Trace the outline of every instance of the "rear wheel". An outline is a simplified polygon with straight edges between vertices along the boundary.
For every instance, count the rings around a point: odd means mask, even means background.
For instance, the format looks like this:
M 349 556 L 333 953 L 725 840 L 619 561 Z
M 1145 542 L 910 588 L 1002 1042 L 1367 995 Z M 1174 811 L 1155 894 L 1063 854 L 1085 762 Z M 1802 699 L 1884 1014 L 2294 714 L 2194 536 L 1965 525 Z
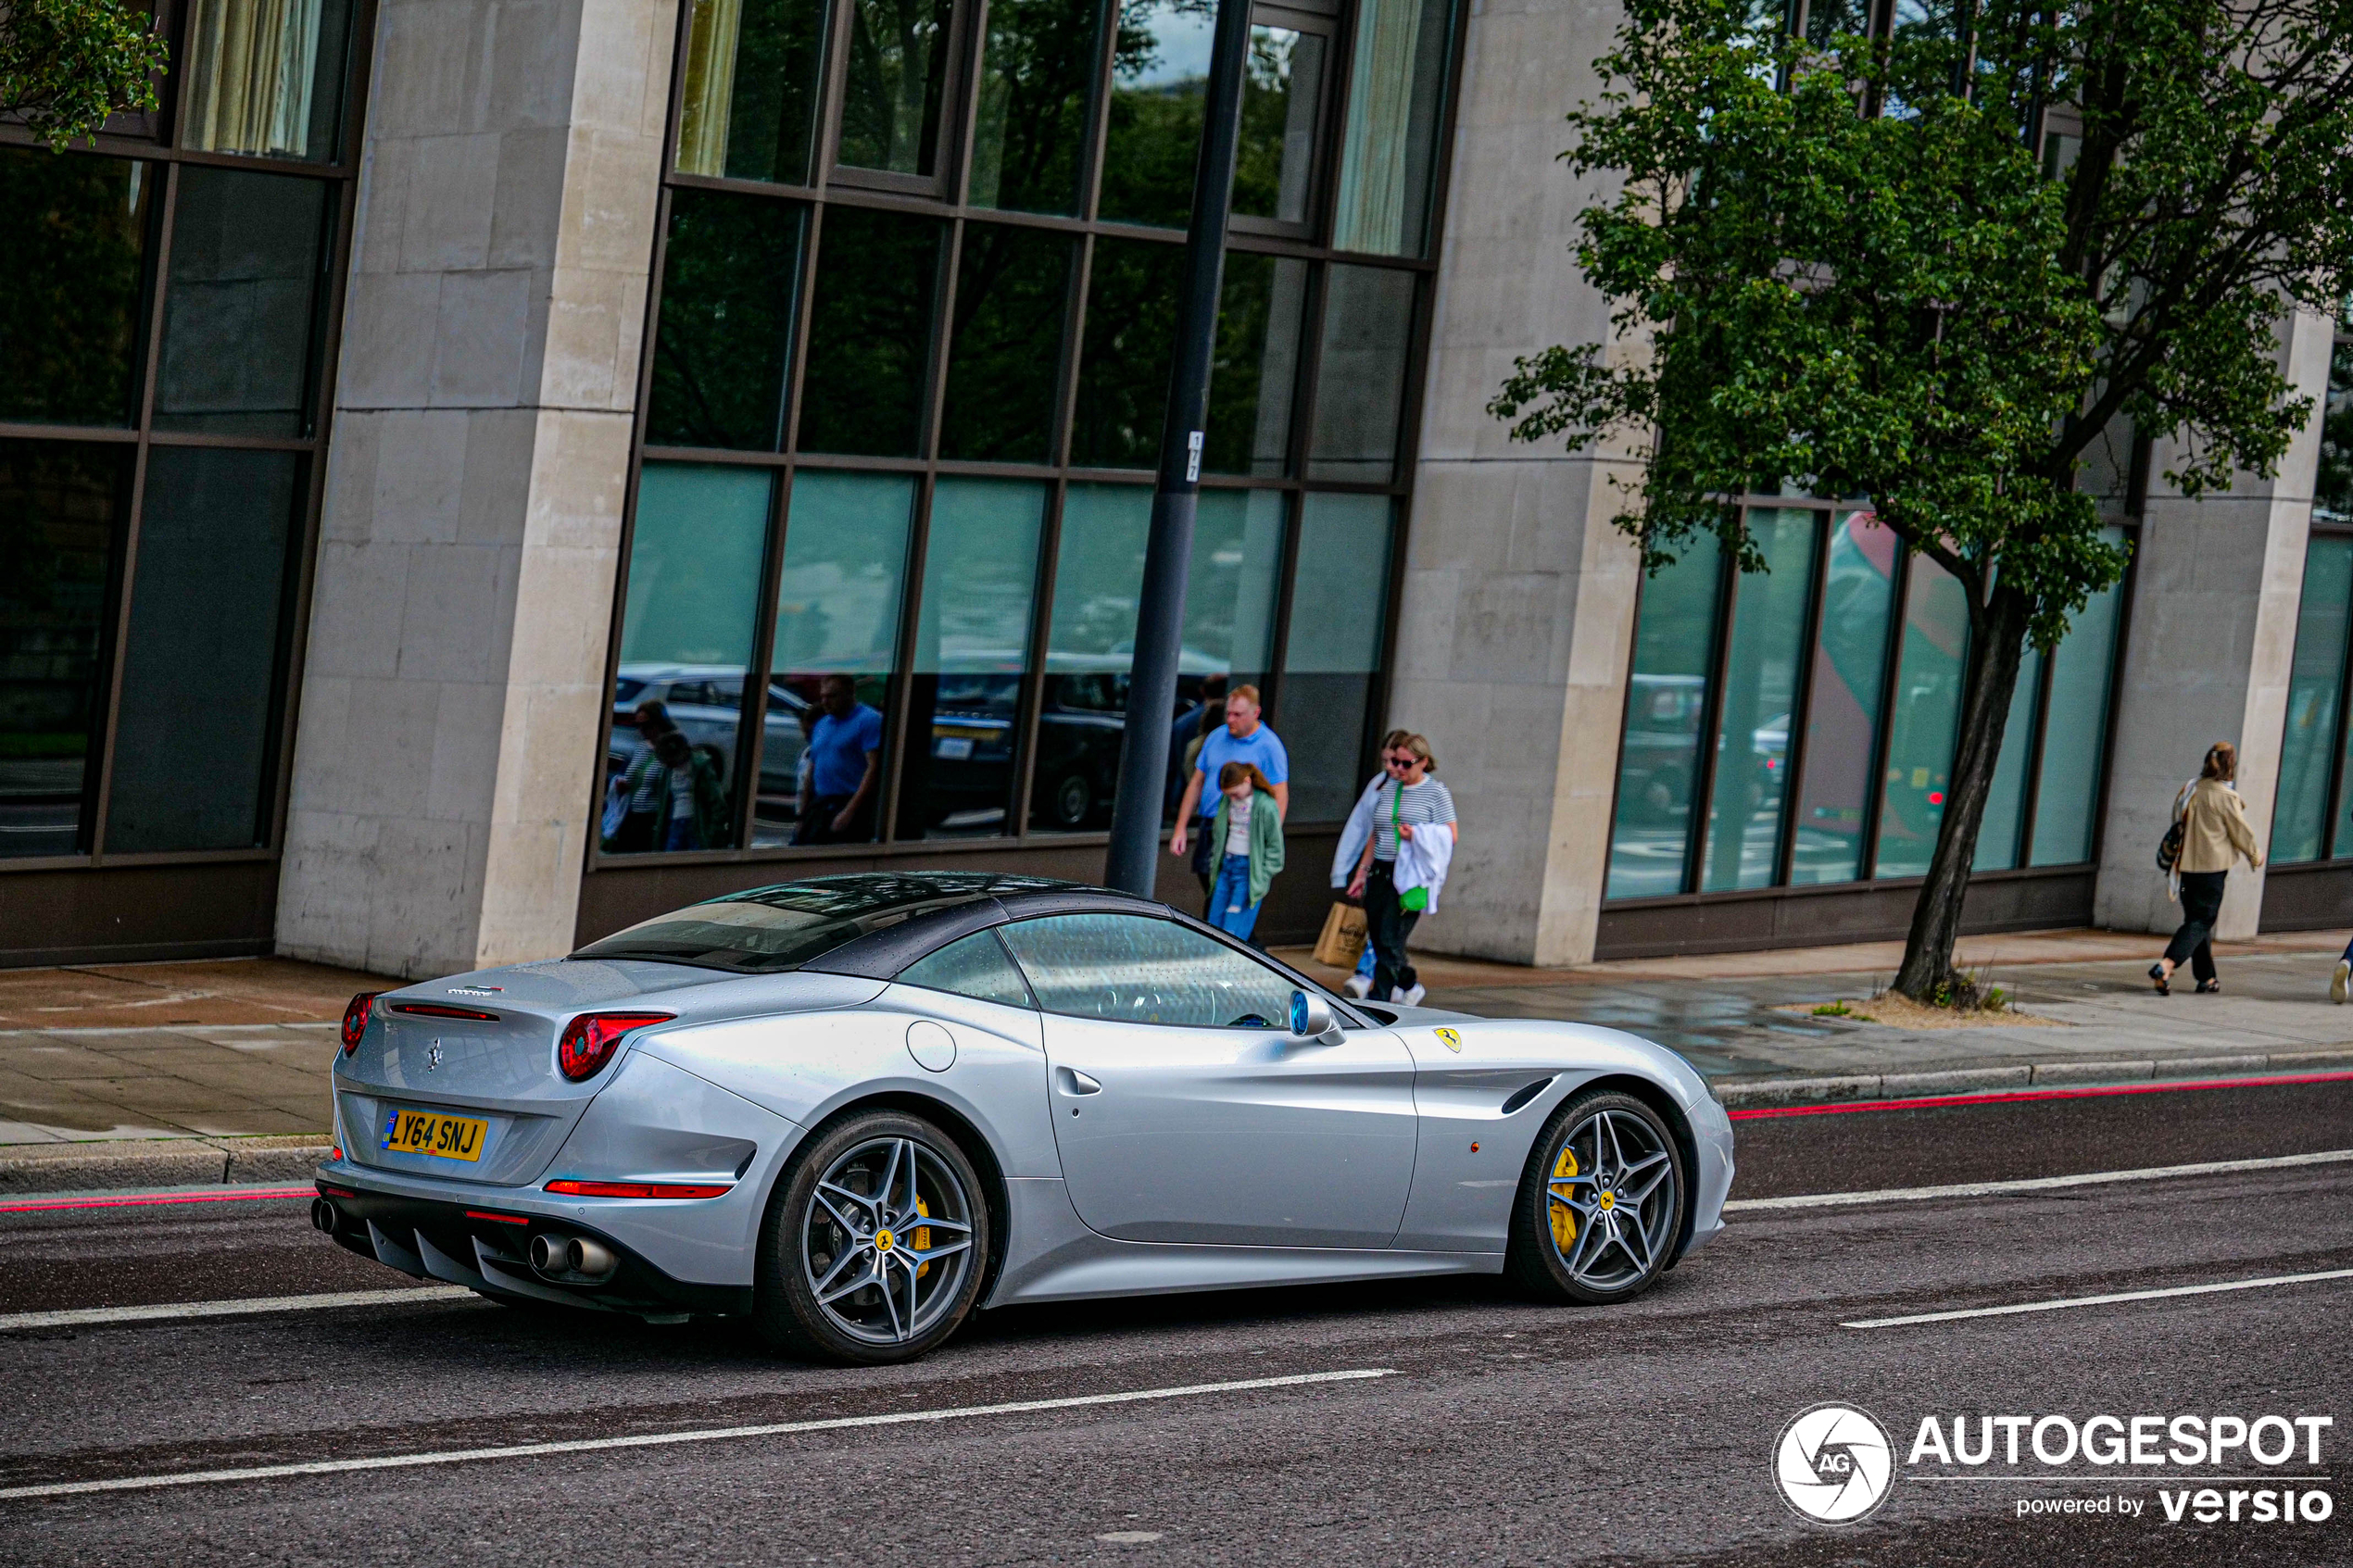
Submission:
M 1072 774 L 1060 781 L 1051 793 L 1055 820 L 1058 826 L 1068 829 L 1083 827 L 1094 811 L 1094 794 L 1088 780 L 1082 775 Z
M 1599 1089 L 1569 1099 L 1547 1123 L 1516 1198 L 1505 1269 L 1516 1284 L 1540 1298 L 1601 1304 L 1629 1299 L 1648 1287 L 1669 1262 L 1681 1228 L 1685 1186 L 1682 1159 L 1672 1134 L 1657 1112 L 1632 1095 Z
M 763 1336 L 778 1348 L 843 1361 L 875 1364 L 914 1360 L 948 1338 L 970 1311 L 986 1271 L 989 1230 L 986 1194 L 975 1172 L 955 1142 L 928 1122 L 904 1113 L 882 1110 L 851 1117 L 814 1136 L 791 1165 L 763 1223 L 754 1313 Z

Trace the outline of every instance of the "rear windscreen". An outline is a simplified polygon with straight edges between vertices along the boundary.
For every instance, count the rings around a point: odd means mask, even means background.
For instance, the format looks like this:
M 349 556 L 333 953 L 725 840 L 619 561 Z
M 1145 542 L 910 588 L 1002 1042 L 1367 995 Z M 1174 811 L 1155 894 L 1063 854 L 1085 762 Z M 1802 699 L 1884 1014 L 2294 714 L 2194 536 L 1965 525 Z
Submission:
M 794 970 L 858 937 L 924 912 L 1003 893 L 1049 889 L 1068 885 L 1042 879 L 973 873 L 936 873 L 917 876 L 860 875 L 816 879 L 743 892 L 668 913 L 623 930 L 577 951 L 573 958 L 665 961 L 747 973 L 767 973 Z

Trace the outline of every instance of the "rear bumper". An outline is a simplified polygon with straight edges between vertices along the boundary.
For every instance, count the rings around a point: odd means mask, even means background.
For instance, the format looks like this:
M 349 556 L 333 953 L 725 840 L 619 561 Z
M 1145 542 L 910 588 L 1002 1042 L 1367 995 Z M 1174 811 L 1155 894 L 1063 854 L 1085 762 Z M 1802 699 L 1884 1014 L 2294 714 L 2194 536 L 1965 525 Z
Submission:
M 416 1182 L 394 1183 L 345 1160 L 319 1166 L 316 1186 L 334 1209 L 333 1240 L 347 1249 L 412 1275 L 499 1295 L 648 1317 L 746 1313 L 751 1310 L 750 1259 L 742 1259 L 746 1284 L 707 1283 L 680 1278 L 631 1241 L 630 1232 L 642 1229 L 645 1210 L 701 1208 L 749 1199 L 740 1187 L 724 1198 L 671 1202 L 559 1198 L 532 1189 L 505 1189 L 455 1197 L 418 1190 Z M 611 1252 L 617 1264 L 601 1279 L 574 1274 L 542 1276 L 529 1262 L 531 1239 L 540 1235 L 596 1241 Z

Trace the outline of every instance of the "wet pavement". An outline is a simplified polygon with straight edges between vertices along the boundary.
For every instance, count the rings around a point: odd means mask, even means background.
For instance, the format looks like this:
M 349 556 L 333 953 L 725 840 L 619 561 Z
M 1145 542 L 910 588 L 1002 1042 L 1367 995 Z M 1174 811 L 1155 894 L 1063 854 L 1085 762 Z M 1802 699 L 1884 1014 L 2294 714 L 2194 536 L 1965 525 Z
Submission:
M 1484 1016 L 1562 1019 L 1627 1030 L 1678 1050 L 1711 1079 L 1803 1073 L 1882 1073 L 2010 1062 L 2064 1060 L 2196 1065 L 2213 1058 L 2278 1057 L 2353 1050 L 2353 1011 L 2328 999 L 2331 955 L 2302 953 L 2225 960 L 2222 995 L 2197 996 L 2184 980 L 2168 998 L 2154 995 L 2143 959 L 2077 964 L 2022 964 L 1979 971 L 1980 983 L 2002 986 L 2020 1010 L 2061 1026 L 2002 1024 L 1918 1031 L 1779 1009 L 1869 998 L 1893 978 L 1887 971 L 1702 980 L 1669 978 L 1572 985 L 1479 985 L 1432 989 L 1425 1004 Z

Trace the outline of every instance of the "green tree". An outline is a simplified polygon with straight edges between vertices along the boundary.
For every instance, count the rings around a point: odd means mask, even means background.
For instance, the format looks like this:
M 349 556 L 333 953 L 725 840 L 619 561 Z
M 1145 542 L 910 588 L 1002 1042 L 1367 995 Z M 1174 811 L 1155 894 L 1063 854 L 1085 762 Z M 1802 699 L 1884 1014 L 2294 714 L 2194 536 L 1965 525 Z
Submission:
M 154 79 L 165 69 L 167 48 L 150 14 L 104 0 L 10 0 L 0 7 L 0 116 L 16 119 L 46 139 L 53 150 L 61 151 L 76 137 L 91 137 L 114 111 L 153 109 L 157 105 Z
M 2353 3 L 2344 0 L 1959 1 L 1879 41 L 1844 33 L 1802 40 L 1735 0 L 1629 0 L 1598 102 L 1571 114 L 1570 168 L 1617 186 L 1582 214 L 1579 263 L 1612 306 L 1616 345 L 1553 348 L 1522 361 L 1491 407 L 1523 440 L 1565 433 L 1573 448 L 1612 440 L 1638 460 L 1640 487 L 1617 520 L 1655 571 L 1700 531 L 1718 533 L 1748 571 L 1764 565 L 1730 495 L 1790 476 L 1830 496 L 1868 495 L 1880 521 L 1959 580 L 1969 605 L 1967 684 L 1950 788 L 1895 985 L 1917 998 L 1948 998 L 1962 988 L 1951 960 L 1974 849 L 2025 645 L 2051 648 L 2089 598 L 2120 575 L 2125 553 L 2100 541 L 2096 503 L 2078 484 L 2090 447 L 2122 432 L 2173 439 L 2168 482 L 2191 497 L 2227 486 L 2235 470 L 2267 476 L 2311 410 L 2279 372 L 2279 327 L 2296 305 L 2333 309 L 2353 253 Z

